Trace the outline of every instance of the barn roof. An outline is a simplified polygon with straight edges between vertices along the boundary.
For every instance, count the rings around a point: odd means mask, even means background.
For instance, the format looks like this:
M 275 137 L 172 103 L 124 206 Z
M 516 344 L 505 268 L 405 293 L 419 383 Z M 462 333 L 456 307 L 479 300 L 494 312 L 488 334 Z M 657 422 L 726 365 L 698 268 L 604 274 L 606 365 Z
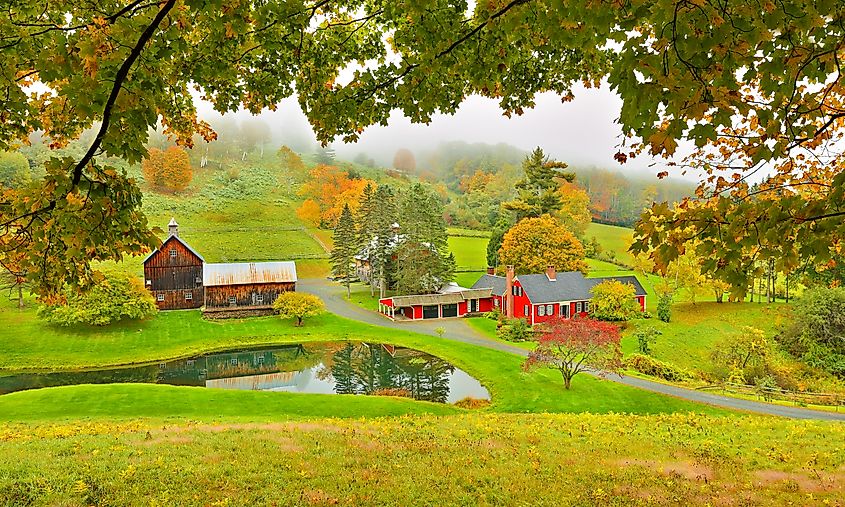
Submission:
M 205 262 L 203 257 L 189 245 L 183 240 L 179 236 L 171 235 L 163 241 L 160 247 L 154 250 L 144 259 L 143 263 L 145 263 L 155 255 L 166 244 L 172 239 L 177 241 L 182 244 L 185 248 L 198 257 L 201 261 Z
M 203 271 L 203 283 L 205 287 L 212 286 L 241 285 L 263 283 L 288 283 L 297 281 L 296 267 L 294 262 L 290 261 L 282 262 L 236 263 L 205 263 Z
M 519 281 L 525 293 L 533 304 L 538 304 L 568 301 L 588 300 L 592 299 L 591 289 L 596 285 L 604 281 L 613 280 L 633 285 L 637 296 L 646 295 L 646 291 L 635 276 L 618 276 L 595 278 L 586 278 L 581 272 L 557 272 L 555 281 L 551 281 L 545 273 L 539 274 L 517 275 L 514 280 Z M 473 289 L 491 287 L 494 294 L 503 295 L 506 289 L 506 277 L 491 275 L 483 275 L 472 287 Z

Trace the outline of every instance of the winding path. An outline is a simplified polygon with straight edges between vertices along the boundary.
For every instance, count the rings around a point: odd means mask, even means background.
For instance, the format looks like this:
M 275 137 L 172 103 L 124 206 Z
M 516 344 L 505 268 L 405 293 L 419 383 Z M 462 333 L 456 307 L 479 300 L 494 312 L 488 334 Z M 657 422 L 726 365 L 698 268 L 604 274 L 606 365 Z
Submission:
M 316 295 L 323 299 L 328 310 L 340 316 L 373 325 L 437 336 L 436 328 L 445 328 L 443 338 L 524 356 L 528 354 L 527 350 L 487 338 L 470 327 L 461 319 L 407 322 L 398 323 L 346 301 L 343 296 L 345 292 L 344 288 L 323 279 L 301 279 L 297 284 L 299 290 Z M 628 376 L 607 376 L 607 380 L 642 389 L 687 400 L 729 409 L 797 419 L 809 419 L 845 422 L 845 413 L 827 412 L 760 402 L 699 391 Z

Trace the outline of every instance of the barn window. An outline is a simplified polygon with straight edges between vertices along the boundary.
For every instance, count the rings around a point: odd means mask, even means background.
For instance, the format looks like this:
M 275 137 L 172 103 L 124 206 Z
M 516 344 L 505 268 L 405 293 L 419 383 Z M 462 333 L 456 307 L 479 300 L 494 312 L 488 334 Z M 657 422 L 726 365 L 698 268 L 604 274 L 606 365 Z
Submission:
M 256 294 L 255 297 L 256 304 L 263 304 L 264 301 L 263 294 Z
M 165 295 L 163 294 L 157 294 L 157 296 L 156 297 L 158 302 L 163 302 L 165 299 Z
M 192 294 L 191 292 L 185 292 L 184 295 L 184 297 L 186 301 L 190 301 L 193 299 Z
M 544 305 L 540 305 L 538 308 L 538 316 L 545 316 L 546 312 L 545 311 L 545 307 Z
M 151 280 L 147 279 L 145 283 L 147 284 L 145 285 L 151 285 Z
M 195 283 L 198 284 L 202 284 L 202 277 L 198 276 L 195 279 Z
M 550 316 L 554 316 L 554 312 L 553 305 L 549 304 L 550 305 L 546 305 L 546 314 Z
M 238 359 L 235 357 L 234 357 L 230 359 L 230 363 L 233 365 L 237 365 L 238 363 Z
M 232 305 L 236 305 L 236 303 L 237 301 L 235 296 L 230 296 L 228 299 L 229 304 Z
M 171 249 L 169 250 L 170 256 L 171 258 L 175 258 L 177 256 L 177 252 L 176 249 Z
M 499 299 L 495 298 L 493 300 L 494 306 L 498 308 L 499 306 Z

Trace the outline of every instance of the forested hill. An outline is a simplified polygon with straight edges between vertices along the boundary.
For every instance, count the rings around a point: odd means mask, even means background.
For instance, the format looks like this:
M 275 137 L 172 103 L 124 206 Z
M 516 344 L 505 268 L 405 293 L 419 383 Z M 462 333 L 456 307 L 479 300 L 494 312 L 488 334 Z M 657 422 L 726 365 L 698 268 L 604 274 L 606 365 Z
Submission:
M 444 185 L 452 196 L 446 210 L 453 225 L 485 229 L 493 226 L 498 216 L 499 204 L 513 197 L 514 186 L 523 176 L 522 163 L 528 152 L 507 144 L 468 143 L 461 141 L 441 143 L 437 148 L 415 152 L 400 147 L 393 162 L 402 166 L 397 168 L 432 183 Z M 659 180 L 655 176 L 618 168 L 570 167 L 577 177 L 575 183 L 586 191 L 590 199 L 590 210 L 594 221 L 616 225 L 631 226 L 638 219 L 643 208 L 655 202 L 675 202 L 693 193 L 695 184 L 686 180 L 669 178 Z

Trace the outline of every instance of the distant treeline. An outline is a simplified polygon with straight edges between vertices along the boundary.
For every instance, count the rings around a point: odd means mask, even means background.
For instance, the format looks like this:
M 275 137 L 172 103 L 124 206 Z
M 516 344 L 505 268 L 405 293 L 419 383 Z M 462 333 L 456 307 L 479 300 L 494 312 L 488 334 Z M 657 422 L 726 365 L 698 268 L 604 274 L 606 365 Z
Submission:
M 445 212 L 448 223 L 453 226 L 487 230 L 494 225 L 501 215 L 500 204 L 515 197 L 514 184 L 523 177 L 522 163 L 528 152 L 504 143 L 494 145 L 453 141 L 420 153 L 412 172 L 424 180 L 445 186 L 449 199 Z M 637 174 L 626 174 L 620 171 L 591 167 L 571 167 L 577 177 L 575 183 L 586 191 L 590 198 L 590 210 L 595 222 L 629 227 L 638 219 L 643 209 L 655 202 L 675 202 L 693 193 L 695 184 L 677 179 L 663 179 Z

